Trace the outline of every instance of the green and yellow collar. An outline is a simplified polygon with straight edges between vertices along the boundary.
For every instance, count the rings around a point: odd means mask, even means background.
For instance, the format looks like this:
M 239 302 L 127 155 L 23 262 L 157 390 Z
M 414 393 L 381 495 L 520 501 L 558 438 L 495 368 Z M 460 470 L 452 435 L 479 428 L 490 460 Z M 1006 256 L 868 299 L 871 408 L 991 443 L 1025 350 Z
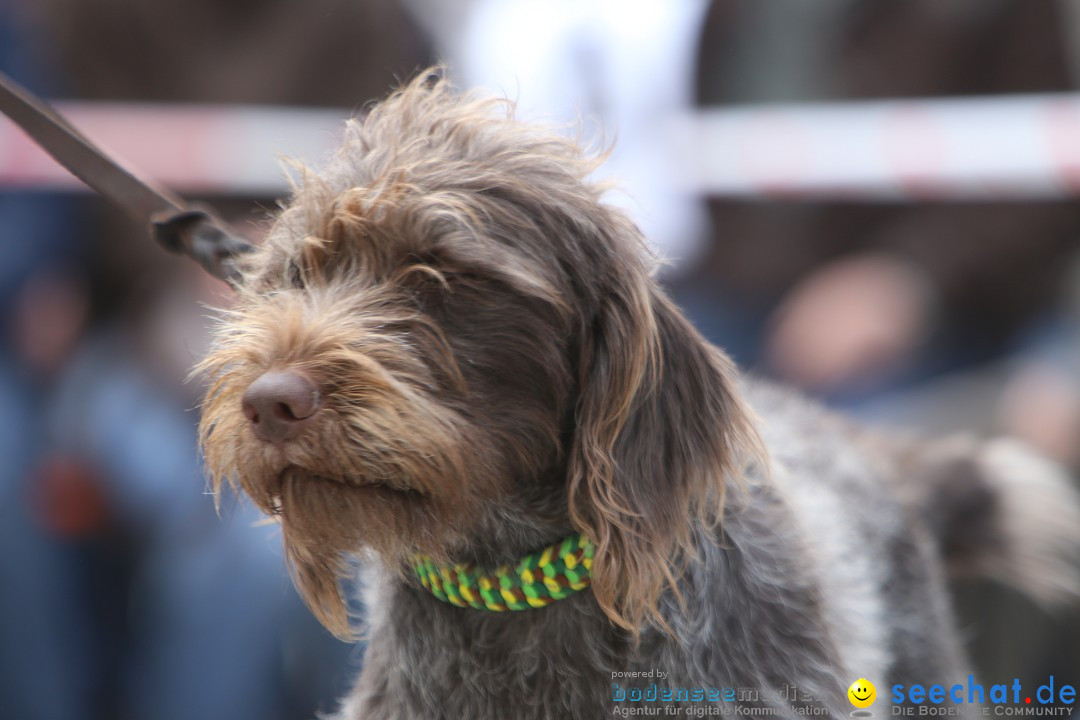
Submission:
M 505 565 L 491 572 L 485 572 L 470 564 L 438 565 L 428 557 L 421 555 L 414 557 L 412 567 L 423 586 L 437 598 L 453 605 L 491 611 L 524 610 L 543 607 L 589 586 L 594 545 L 578 534 L 525 557 L 513 566 Z

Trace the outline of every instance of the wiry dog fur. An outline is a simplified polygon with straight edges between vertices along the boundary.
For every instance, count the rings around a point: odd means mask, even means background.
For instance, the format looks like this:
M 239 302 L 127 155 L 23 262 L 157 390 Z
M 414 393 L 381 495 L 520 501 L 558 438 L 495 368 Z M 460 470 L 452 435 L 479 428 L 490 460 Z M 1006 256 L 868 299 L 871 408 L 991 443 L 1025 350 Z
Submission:
M 510 103 L 463 96 L 425 75 L 347 126 L 345 143 L 324 173 L 307 173 L 246 271 L 235 307 L 224 314 L 213 352 L 200 368 L 212 378 L 202 417 L 206 460 L 215 482 L 234 481 L 267 513 L 278 516 L 298 588 L 320 620 L 341 636 L 352 632 L 338 585 L 359 552 L 368 553 L 368 647 L 363 673 L 341 716 L 352 718 L 585 718 L 611 715 L 613 672 L 663 670 L 671 687 L 746 687 L 741 704 L 774 706 L 783 714 L 806 704 L 846 716 L 845 688 L 859 676 L 877 683 L 937 683 L 966 676 L 943 586 L 944 549 L 959 516 L 983 530 L 1002 559 L 1021 546 L 1051 554 L 1031 584 L 1046 591 L 1076 591 L 1064 557 L 1075 550 L 1076 504 L 1059 477 L 1037 486 L 1059 524 L 1051 532 L 1002 509 L 1010 495 L 980 470 L 945 503 L 950 483 L 921 478 L 949 464 L 918 447 L 885 447 L 786 392 L 740 381 L 727 357 L 700 337 L 657 287 L 641 233 L 587 178 L 595 166 L 571 140 L 514 120 Z M 445 605 L 422 589 L 405 570 L 413 553 L 494 568 L 575 532 L 596 543 L 592 588 L 541 610 L 495 614 Z M 241 410 L 241 395 L 257 377 L 275 368 L 304 373 L 318 388 L 323 404 L 300 437 L 277 445 L 256 438 Z M 796 684 L 799 697 L 782 701 L 769 691 Z M 979 446 L 961 453 L 976 468 Z M 979 565 L 980 550 L 969 547 L 968 565 Z

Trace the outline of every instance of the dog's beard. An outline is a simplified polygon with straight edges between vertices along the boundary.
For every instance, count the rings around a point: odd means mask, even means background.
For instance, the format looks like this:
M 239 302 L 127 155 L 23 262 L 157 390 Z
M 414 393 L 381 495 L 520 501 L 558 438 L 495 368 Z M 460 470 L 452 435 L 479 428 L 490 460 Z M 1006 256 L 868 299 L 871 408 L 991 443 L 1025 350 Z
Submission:
M 298 590 L 314 614 L 329 630 L 342 637 L 352 636 L 339 583 L 354 574 L 353 559 L 359 550 L 371 550 L 388 566 L 399 570 L 411 554 L 419 551 L 440 556 L 460 539 L 461 529 L 478 512 L 468 500 L 472 493 L 450 491 L 461 484 L 448 471 L 440 478 L 401 474 L 401 467 L 391 469 L 378 462 L 364 469 L 355 459 L 347 465 L 324 455 L 319 462 L 306 465 L 288 464 L 280 470 L 278 462 L 268 461 L 265 455 L 284 454 L 274 448 L 261 447 L 251 456 L 263 458 L 235 468 L 234 477 L 239 485 L 263 511 L 279 518 L 287 557 Z M 355 474 L 342 474 L 343 466 Z
M 339 582 L 350 574 L 350 558 L 354 552 L 363 547 L 372 548 L 386 559 L 401 556 L 414 541 L 424 545 L 422 537 L 411 540 L 416 528 L 430 528 L 433 520 L 431 505 L 437 503 L 413 490 L 401 490 L 380 484 L 355 484 L 330 479 L 292 465 L 278 476 L 278 494 L 273 500 L 280 518 L 286 551 L 298 590 L 305 601 L 323 624 L 340 636 L 349 636 L 349 624 Z
M 415 398 L 374 398 L 367 394 L 364 404 L 349 404 L 344 396 L 334 396 L 316 426 L 281 448 L 258 440 L 243 415 L 239 396 L 251 379 L 238 373 L 216 384 L 204 405 L 202 434 L 207 466 L 216 486 L 226 479 L 244 491 L 263 512 L 279 518 L 287 555 L 300 594 L 320 621 L 339 637 L 352 636 L 338 581 L 353 573 L 352 558 L 358 550 L 373 550 L 386 565 L 399 570 L 414 552 L 447 558 L 450 548 L 459 543 L 464 531 L 483 513 L 486 502 L 499 494 L 491 479 L 497 477 L 469 425 L 446 408 L 431 401 L 417 402 Z M 467 447 L 470 459 L 467 468 L 463 456 Z

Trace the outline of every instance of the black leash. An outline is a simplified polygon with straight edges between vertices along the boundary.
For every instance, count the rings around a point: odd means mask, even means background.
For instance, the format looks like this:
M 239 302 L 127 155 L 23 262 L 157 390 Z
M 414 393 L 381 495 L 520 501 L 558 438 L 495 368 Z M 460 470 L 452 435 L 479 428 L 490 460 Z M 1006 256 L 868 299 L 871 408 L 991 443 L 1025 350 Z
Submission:
M 138 178 L 111 158 L 70 124 L 58 111 L 0 72 L 0 112 L 7 116 L 64 167 L 91 188 L 114 203 L 137 221 L 149 223 L 152 236 L 170 252 L 187 255 L 216 277 L 234 282 L 239 277 L 237 257 L 254 249 L 252 245 L 241 239 L 209 211 L 187 205 L 177 196 Z

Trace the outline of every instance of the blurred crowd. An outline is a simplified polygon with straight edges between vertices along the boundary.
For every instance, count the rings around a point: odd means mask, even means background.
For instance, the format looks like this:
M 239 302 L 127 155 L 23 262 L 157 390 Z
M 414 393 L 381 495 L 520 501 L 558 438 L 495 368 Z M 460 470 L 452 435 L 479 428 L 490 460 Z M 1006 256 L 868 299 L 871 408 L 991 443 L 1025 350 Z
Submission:
M 463 87 L 483 86 L 518 99 L 522 115 L 578 126 L 589 144 L 616 143 L 603 173 L 623 184 L 612 200 L 627 207 L 668 262 L 661 279 L 701 330 L 751 372 L 780 379 L 865 420 L 929 434 L 959 431 L 1014 434 L 1080 471 L 1080 201 L 1070 200 L 970 202 L 768 201 L 695 196 L 665 180 L 673 172 L 656 136 L 663 119 L 698 108 L 790 102 L 1062 92 L 1080 87 L 1080 3 L 989 0 L 547 0 L 214 1 L 210 0 L 0 0 L 0 69 L 48 98 L 327 106 L 356 111 L 420 68 L 442 60 Z M 310 618 L 291 589 L 274 528 L 228 493 L 216 515 L 195 449 L 199 380 L 184 381 L 206 343 L 206 305 L 228 304 L 228 290 L 150 244 L 143 229 L 91 196 L 6 190 L 0 182 L 0 536 L 0 718 L 303 718 L 331 708 L 362 660 L 362 647 L 338 644 Z M 958 588 L 977 666 L 994 677 L 1080 676 L 1080 620 L 1049 618 L 999 589 Z M 277 198 L 203 197 L 256 241 Z

